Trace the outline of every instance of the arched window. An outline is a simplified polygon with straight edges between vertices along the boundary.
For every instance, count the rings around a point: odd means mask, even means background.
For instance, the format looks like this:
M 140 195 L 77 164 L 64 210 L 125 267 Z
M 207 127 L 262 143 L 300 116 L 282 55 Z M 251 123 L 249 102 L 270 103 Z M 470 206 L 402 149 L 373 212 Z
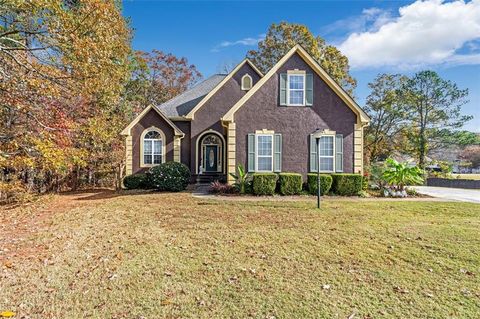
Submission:
M 164 162 L 163 155 L 164 157 L 164 137 L 163 133 L 159 130 L 151 128 L 146 130 L 142 135 L 142 166 L 149 166 L 156 165 L 160 164 Z
M 246 74 L 242 77 L 241 82 L 241 89 L 244 90 L 250 90 L 252 86 L 252 77 L 248 74 Z

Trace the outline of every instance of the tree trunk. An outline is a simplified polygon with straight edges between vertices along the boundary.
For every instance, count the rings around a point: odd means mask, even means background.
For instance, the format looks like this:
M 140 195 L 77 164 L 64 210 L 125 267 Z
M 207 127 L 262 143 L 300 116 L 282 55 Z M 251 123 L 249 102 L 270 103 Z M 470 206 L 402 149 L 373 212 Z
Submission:
M 421 130 L 419 138 L 419 166 L 422 168 L 426 167 L 425 166 L 426 148 L 426 139 L 424 130 Z
M 76 191 L 78 188 L 78 181 L 79 171 L 78 167 L 75 167 L 71 174 L 71 189 L 72 191 Z

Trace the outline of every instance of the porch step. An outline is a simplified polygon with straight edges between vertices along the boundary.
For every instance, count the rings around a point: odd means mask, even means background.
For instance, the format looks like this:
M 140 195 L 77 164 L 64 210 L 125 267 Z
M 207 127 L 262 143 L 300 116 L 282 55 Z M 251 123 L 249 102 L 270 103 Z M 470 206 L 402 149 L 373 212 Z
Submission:
M 223 182 L 227 181 L 226 180 L 226 176 L 222 174 L 198 174 L 196 180 L 198 185 L 199 184 L 209 184 L 214 181 L 217 180 Z

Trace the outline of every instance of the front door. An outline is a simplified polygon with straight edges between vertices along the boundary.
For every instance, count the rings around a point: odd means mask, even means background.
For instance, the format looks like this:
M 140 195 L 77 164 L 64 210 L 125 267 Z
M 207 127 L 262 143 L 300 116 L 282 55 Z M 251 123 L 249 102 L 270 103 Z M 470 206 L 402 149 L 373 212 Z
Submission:
M 217 172 L 218 168 L 218 146 L 216 145 L 206 145 L 205 148 L 204 160 L 205 166 L 205 171 L 208 172 Z

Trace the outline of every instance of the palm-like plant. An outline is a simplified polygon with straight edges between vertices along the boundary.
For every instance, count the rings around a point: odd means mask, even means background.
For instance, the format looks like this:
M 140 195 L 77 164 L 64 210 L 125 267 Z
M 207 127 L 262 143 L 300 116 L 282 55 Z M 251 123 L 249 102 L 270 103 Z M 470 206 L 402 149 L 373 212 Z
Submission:
M 237 174 L 230 173 L 230 174 L 235 180 L 234 186 L 235 184 L 235 186 L 238 190 L 240 194 L 245 194 L 248 181 L 248 174 L 245 170 L 244 166 L 240 163 L 237 167 Z
M 405 163 L 400 163 L 393 159 L 390 158 L 386 160 L 386 167 L 383 173 L 383 178 L 394 190 L 402 192 L 405 190 L 405 186 L 410 185 L 414 185 L 423 183 L 423 171 L 416 166 L 410 166 Z

